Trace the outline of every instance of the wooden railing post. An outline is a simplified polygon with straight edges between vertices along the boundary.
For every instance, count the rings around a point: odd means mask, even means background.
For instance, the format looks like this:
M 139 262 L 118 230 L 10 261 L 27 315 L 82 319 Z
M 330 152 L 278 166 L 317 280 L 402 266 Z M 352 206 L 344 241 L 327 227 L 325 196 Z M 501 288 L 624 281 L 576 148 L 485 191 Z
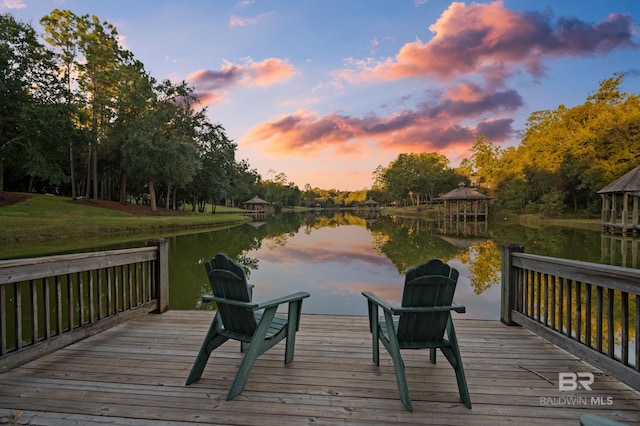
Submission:
M 157 310 L 160 313 L 167 311 L 169 306 L 169 262 L 168 241 L 165 239 L 161 238 L 147 241 L 147 246 L 158 246 L 158 256 L 157 267 L 155 272 L 156 276 L 157 294 L 157 299 L 158 303 Z
M 511 318 L 511 312 L 516 308 L 517 292 L 517 276 L 511 262 L 511 253 L 516 252 L 524 252 L 524 247 L 518 244 L 512 243 L 502 245 L 501 288 L 501 322 L 507 325 L 517 325 Z

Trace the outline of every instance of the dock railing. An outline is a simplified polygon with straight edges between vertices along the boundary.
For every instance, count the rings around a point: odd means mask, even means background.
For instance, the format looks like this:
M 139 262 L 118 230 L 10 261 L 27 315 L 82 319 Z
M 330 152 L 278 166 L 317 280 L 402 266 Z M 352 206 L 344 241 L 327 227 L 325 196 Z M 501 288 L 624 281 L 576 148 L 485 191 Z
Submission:
M 139 315 L 155 311 L 164 312 L 168 307 L 168 242 L 163 239 L 147 241 L 147 246 L 138 248 L 0 261 L 0 373 L 32 360 Z
M 640 271 L 636 269 L 528 254 L 524 253 L 524 247 L 516 244 L 505 244 L 502 249 L 502 284 L 501 321 L 508 325 L 521 325 L 594 366 L 636 389 L 640 389 Z

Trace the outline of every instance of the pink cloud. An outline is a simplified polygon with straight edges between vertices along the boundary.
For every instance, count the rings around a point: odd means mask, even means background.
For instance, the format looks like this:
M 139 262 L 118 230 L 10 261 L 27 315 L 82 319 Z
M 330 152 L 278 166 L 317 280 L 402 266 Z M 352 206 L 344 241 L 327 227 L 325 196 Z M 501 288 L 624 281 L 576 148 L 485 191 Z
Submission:
M 482 97 L 482 91 L 480 87 L 474 83 L 468 82 L 459 84 L 448 89 L 443 95 L 443 99 L 454 102 L 473 102 L 480 101 Z
M 26 8 L 26 3 L 25 5 L 24 0 L 3 0 L 2 4 L 2 8 L 3 7 L 7 9 L 21 9 Z
M 243 18 L 232 15 L 229 21 L 229 26 L 232 27 L 238 26 L 242 27 L 251 25 L 255 24 L 260 20 L 265 17 L 271 14 L 271 12 L 265 13 L 253 18 Z
M 206 91 L 200 92 L 196 91 L 195 94 L 199 100 L 199 104 L 202 106 L 210 105 L 212 104 L 221 102 L 225 96 L 222 92 L 214 91 Z
M 427 43 L 419 40 L 405 44 L 399 51 L 396 56 L 374 64 L 363 62 L 359 64 L 359 68 L 343 70 L 340 74 L 351 81 L 357 79 L 378 79 L 391 80 L 413 77 L 435 78 L 449 80 L 459 76 L 480 73 L 492 79 L 505 78 L 517 68 L 524 67 L 531 75 L 538 76 L 543 74 L 545 60 L 553 57 L 568 56 L 591 56 L 607 52 L 620 47 L 637 47 L 632 41 L 633 23 L 628 15 L 612 14 L 604 20 L 594 24 L 572 19 L 559 19 L 557 24 L 552 23 L 550 14 L 535 12 L 519 12 L 505 9 L 501 0 L 486 4 L 473 3 L 469 5 L 455 1 L 429 29 L 435 34 Z
M 485 133 L 497 142 L 504 141 L 513 136 L 514 131 L 511 127 L 513 120 L 507 117 L 524 103 L 518 93 L 512 90 L 492 91 L 470 83 L 466 83 L 424 100 L 413 109 L 407 109 L 382 116 L 372 113 L 360 118 L 336 113 L 321 116 L 305 111 L 300 111 L 254 127 L 245 138 L 245 142 L 263 145 L 265 151 L 282 154 L 306 156 L 324 152 L 349 155 L 360 155 L 365 148 L 370 149 L 371 145 L 380 150 L 420 152 L 424 151 L 457 152 L 471 145 L 479 132 Z M 476 121 L 475 125 L 461 123 Z
M 288 80 L 297 74 L 297 70 L 286 60 L 274 58 L 269 58 L 260 62 L 256 62 L 249 60 L 243 64 L 236 64 L 226 61 L 223 65 L 220 70 L 199 70 L 192 73 L 186 79 L 195 86 L 197 92 L 201 95 L 202 99 L 208 98 L 212 101 L 219 101 L 222 95 L 220 90 L 236 85 L 258 86 L 264 87 L 283 82 Z
M 247 67 L 247 71 L 245 81 L 252 83 L 256 85 L 265 87 L 270 85 L 288 80 L 296 74 L 296 69 L 289 62 L 274 58 L 270 58 L 258 63 L 252 62 Z
M 260 124 L 252 129 L 246 138 L 250 143 L 259 142 L 266 142 L 265 150 L 274 153 L 298 153 L 302 155 L 328 150 L 341 154 L 345 154 L 357 152 L 365 145 L 357 140 L 358 120 L 353 118 L 332 114 L 321 118 L 309 113 L 301 111 L 290 115 L 284 116 L 274 121 Z

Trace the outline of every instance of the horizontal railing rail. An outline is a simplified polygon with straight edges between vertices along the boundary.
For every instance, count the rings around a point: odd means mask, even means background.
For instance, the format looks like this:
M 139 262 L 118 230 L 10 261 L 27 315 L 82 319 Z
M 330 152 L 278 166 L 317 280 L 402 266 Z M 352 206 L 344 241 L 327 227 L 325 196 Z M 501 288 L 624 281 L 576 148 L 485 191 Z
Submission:
M 516 244 L 503 245 L 502 264 L 502 285 L 501 322 L 510 325 L 521 325 L 635 388 L 640 390 L 640 288 L 640 270 L 628 268 L 528 254 L 524 253 L 524 248 Z
M 139 315 L 154 311 L 163 312 L 168 307 L 168 251 L 166 239 L 148 241 L 147 247 L 0 261 L 0 373 Z

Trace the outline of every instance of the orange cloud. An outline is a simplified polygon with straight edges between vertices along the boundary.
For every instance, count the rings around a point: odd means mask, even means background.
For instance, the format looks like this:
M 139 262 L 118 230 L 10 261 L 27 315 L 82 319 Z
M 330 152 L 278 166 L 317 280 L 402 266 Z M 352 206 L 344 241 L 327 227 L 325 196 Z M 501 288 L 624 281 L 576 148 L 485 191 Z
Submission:
M 255 62 L 251 60 L 247 60 L 245 64 L 234 64 L 226 60 L 220 70 L 199 70 L 192 73 L 186 79 L 194 85 L 196 90 L 201 95 L 201 102 L 207 104 L 202 99 L 208 99 L 213 102 L 220 100 L 222 95 L 221 90 L 236 85 L 242 85 L 266 87 L 275 84 L 283 82 L 288 80 L 297 74 L 296 68 L 287 61 L 276 58 L 269 58 L 259 62 Z
M 462 83 L 456 86 L 450 88 L 444 93 L 443 98 L 454 102 L 458 101 L 467 102 L 475 102 L 480 101 L 483 95 L 481 88 L 476 84 L 468 82 L 469 83 Z
M 297 74 L 296 70 L 289 62 L 274 58 L 270 58 L 258 63 L 252 62 L 247 67 L 247 72 L 245 81 L 254 83 L 259 86 L 266 86 L 287 80 Z
M 360 118 L 336 113 L 320 116 L 310 112 L 300 111 L 254 127 L 244 138 L 244 142 L 263 145 L 266 152 L 281 154 L 306 156 L 324 152 L 349 155 L 361 155 L 364 148 L 370 151 L 372 144 L 374 149 L 410 152 L 437 151 L 443 153 L 464 151 L 475 139 L 480 132 L 495 142 L 504 141 L 513 136 L 512 119 L 506 116 L 521 107 L 523 102 L 519 94 L 513 90 L 491 91 L 470 83 L 466 83 L 422 101 L 415 109 L 408 109 L 381 116 L 372 113 Z M 461 124 L 464 122 L 475 122 L 475 124 Z
M 355 153 L 364 147 L 364 143 L 357 141 L 358 137 L 357 128 L 353 127 L 358 123 L 356 119 L 333 114 L 323 117 L 317 117 L 310 113 L 300 111 L 271 122 L 263 123 L 255 127 L 250 131 L 245 140 L 251 143 L 258 142 L 267 142 L 266 150 L 275 153 L 285 152 L 290 153 L 297 152 L 301 154 L 318 152 L 328 150 L 341 154 Z
M 202 106 L 205 106 L 221 102 L 225 95 L 221 92 L 213 91 L 209 91 L 207 92 L 196 92 L 195 94 L 199 100 L 199 104 Z

